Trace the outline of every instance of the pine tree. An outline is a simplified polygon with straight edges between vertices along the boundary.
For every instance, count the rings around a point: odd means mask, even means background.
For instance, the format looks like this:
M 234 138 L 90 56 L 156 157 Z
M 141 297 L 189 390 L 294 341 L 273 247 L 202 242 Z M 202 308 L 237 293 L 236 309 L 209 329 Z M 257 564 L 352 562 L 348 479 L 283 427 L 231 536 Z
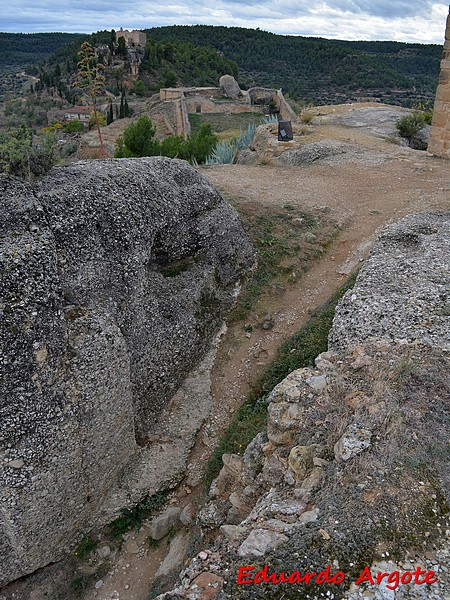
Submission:
M 124 110 L 124 92 L 122 92 L 121 99 L 120 107 L 119 112 L 119 119 L 120 119 L 124 118 L 125 115 Z

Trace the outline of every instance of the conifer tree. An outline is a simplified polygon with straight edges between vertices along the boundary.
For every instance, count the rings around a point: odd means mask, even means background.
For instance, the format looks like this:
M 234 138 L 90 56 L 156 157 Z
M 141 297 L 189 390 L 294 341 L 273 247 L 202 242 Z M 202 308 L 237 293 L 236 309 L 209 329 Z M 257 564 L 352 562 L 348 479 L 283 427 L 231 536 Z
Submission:
M 128 105 L 128 103 L 126 97 L 124 99 L 124 117 L 130 117 L 131 113 L 131 111 Z
M 114 119 L 113 114 L 113 108 L 112 103 L 110 103 L 107 115 L 107 122 L 106 120 L 107 125 L 111 124 L 112 123 Z

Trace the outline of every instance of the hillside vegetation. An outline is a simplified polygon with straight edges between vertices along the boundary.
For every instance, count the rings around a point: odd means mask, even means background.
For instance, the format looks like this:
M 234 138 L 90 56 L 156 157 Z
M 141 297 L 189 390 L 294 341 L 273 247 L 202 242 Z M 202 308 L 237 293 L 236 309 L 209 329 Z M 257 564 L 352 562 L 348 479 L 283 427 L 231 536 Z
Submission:
M 86 37 L 80 34 L 56 33 L 38 33 L 32 34 L 10 33 L 0 33 L 0 97 L 6 92 L 14 92 L 19 89 L 22 82 L 20 79 L 15 77 L 16 73 L 28 65 L 37 63 L 46 59 L 53 54 L 60 48 L 74 41 L 78 43 L 81 38 Z
M 436 89 L 442 47 L 438 45 L 411 44 L 396 42 L 356 42 L 278 35 L 264 31 L 232 27 L 220 27 L 196 25 L 163 27 L 146 30 L 147 35 L 157 41 L 183 42 L 214 47 L 218 51 L 237 63 L 240 73 L 240 82 L 246 87 L 257 85 L 281 87 L 293 97 L 322 104 L 333 103 L 370 96 L 389 102 L 409 106 L 418 100 L 432 100 Z

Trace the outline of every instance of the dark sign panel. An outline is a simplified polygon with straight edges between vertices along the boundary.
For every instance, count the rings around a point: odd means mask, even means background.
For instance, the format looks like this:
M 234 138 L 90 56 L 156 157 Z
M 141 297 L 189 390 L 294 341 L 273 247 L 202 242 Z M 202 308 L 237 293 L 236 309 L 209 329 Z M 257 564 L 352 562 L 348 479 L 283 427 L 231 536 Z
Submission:
M 291 121 L 279 121 L 278 124 L 278 141 L 292 141 L 293 139 L 293 134 Z

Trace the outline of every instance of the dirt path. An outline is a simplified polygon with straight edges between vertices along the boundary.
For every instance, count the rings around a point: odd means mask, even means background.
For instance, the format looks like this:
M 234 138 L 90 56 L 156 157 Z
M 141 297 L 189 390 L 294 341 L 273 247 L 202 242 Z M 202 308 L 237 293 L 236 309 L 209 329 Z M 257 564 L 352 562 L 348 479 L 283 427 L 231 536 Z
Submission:
M 432 209 L 445 210 L 450 209 L 450 165 L 447 161 L 434 158 L 423 152 L 411 150 L 375 136 L 363 128 L 347 127 L 323 122 L 308 140 L 333 139 L 362 146 L 367 150 L 367 161 L 363 155 L 356 160 L 338 156 L 334 164 L 313 164 L 303 167 L 282 168 L 273 166 L 213 166 L 202 168 L 202 172 L 222 193 L 268 206 L 291 204 L 306 209 L 320 209 L 342 224 L 342 232 L 323 257 L 294 285 L 264 306 L 264 313 L 269 311 L 274 321 L 274 327 L 269 332 L 254 326 L 252 333 L 246 335 L 241 322 L 230 327 L 220 346 L 212 377 L 213 404 L 210 417 L 200 433 L 191 457 L 186 481 L 180 486 L 177 497 L 181 507 L 188 502 L 191 489 L 201 478 L 202 469 L 220 435 L 231 419 L 232 415 L 246 397 L 252 383 L 271 360 L 279 344 L 304 324 L 311 310 L 323 303 L 366 256 L 377 233 L 383 226 L 408 214 Z M 98 590 L 90 590 L 84 598 L 96 596 L 100 599 L 147 600 L 149 586 L 167 550 L 150 551 L 145 541 L 145 528 L 135 537 L 131 534 L 104 583 Z M 353 109 L 346 107 L 321 108 L 321 113 L 345 113 Z M 260 317 L 258 304 L 246 323 L 256 323 Z M 373 153 L 383 158 L 381 162 L 375 159 Z

